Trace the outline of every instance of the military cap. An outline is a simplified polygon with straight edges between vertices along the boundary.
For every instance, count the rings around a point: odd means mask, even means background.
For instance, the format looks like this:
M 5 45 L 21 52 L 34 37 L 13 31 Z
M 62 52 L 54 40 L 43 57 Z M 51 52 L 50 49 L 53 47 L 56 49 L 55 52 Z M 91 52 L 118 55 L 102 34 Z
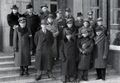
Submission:
M 20 17 L 18 21 L 20 22 L 18 23 L 22 23 L 26 22 L 26 18 L 24 17 Z
M 93 11 L 88 11 L 87 15 L 88 14 L 89 15 L 93 15 Z
M 66 8 L 65 11 L 66 12 L 71 12 L 71 9 L 70 8 Z
M 47 4 L 45 4 L 41 6 L 41 9 L 44 7 L 48 8 Z
M 41 24 L 45 24 L 46 26 L 47 22 L 45 19 L 42 19 L 41 22 Z
M 95 32 L 104 31 L 104 29 L 100 27 L 96 28 L 95 27 Z
M 73 23 L 73 19 L 67 19 L 67 24 L 72 24 Z
M 84 19 L 84 22 L 88 22 L 90 25 L 90 23 L 89 19 Z
M 49 13 L 48 18 L 54 18 L 53 14 L 51 13 Z
M 96 20 L 98 21 L 102 21 L 104 20 L 100 17 Z
M 59 9 L 55 12 L 58 13 L 62 14 L 62 9 Z
M 21 15 L 18 20 L 18 22 L 26 22 L 26 18 L 25 15 Z
M 78 12 L 77 15 L 77 17 L 82 16 L 84 15 L 80 12 Z
M 82 28 L 80 31 L 81 34 L 89 33 L 89 30 L 86 28 Z
M 13 5 L 11 9 L 17 9 L 19 8 L 15 5 Z
M 26 9 L 34 8 L 33 7 L 30 2 L 27 6 L 26 4 Z

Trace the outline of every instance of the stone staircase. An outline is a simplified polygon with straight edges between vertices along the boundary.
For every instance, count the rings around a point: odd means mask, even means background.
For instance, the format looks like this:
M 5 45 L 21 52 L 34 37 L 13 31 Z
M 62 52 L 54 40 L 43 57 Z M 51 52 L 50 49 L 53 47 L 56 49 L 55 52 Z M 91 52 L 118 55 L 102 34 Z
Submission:
M 35 62 L 34 56 L 32 56 L 32 64 L 29 68 L 30 75 L 29 76 L 25 76 L 21 77 L 19 75 L 19 67 L 15 67 L 14 64 L 14 57 L 12 53 L 10 54 L 0 53 L 0 83 L 36 83 L 34 79 L 35 77 L 35 76 L 34 62 Z M 54 69 L 53 72 L 55 75 L 57 79 L 55 79 L 60 81 L 61 77 L 61 73 L 60 64 L 57 64 Z M 110 65 L 107 69 L 107 74 L 108 76 L 111 75 L 115 74 L 115 72 Z M 52 80 L 47 78 L 49 77 L 43 76 L 42 80 L 39 82 L 37 83 L 49 83 L 49 81 Z M 89 77 L 90 79 L 94 79 L 96 74 L 96 72 L 92 70 L 89 72 Z

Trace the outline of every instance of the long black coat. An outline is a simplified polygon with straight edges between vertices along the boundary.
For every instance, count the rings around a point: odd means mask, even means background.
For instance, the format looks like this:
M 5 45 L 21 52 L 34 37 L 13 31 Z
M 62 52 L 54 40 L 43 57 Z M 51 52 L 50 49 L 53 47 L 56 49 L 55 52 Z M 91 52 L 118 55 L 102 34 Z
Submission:
M 52 68 L 53 63 L 53 59 L 52 46 L 54 42 L 54 39 L 52 33 L 49 31 L 46 32 L 46 34 L 42 32 L 44 31 L 41 30 L 37 32 L 34 39 L 36 47 L 35 63 L 35 65 L 36 69 L 43 70 L 48 70 Z
M 14 29 L 13 30 L 14 25 L 18 25 L 18 23 L 19 25 L 18 20 L 20 16 L 20 14 L 18 12 L 15 16 L 11 11 L 11 13 L 7 15 L 7 20 L 8 24 L 10 27 L 10 31 L 9 38 L 10 46 L 13 46 L 13 41 Z
M 32 14 L 32 16 L 31 16 L 27 14 L 26 16 L 27 22 L 27 27 L 31 32 L 34 37 L 35 33 L 36 32 L 39 30 L 40 19 L 38 15 Z
M 93 50 L 93 44 L 94 46 L 93 41 L 93 40 L 87 37 L 85 38 L 81 37 L 83 38 L 81 38 L 77 40 L 77 44 L 79 51 L 79 60 L 78 69 L 83 70 L 88 70 L 90 67 L 90 62 L 91 54 Z M 86 53 L 81 52 L 83 51 Z
M 21 27 L 17 28 L 14 30 L 14 36 L 13 40 L 14 44 L 15 56 L 15 65 L 18 66 L 29 66 L 31 63 L 31 57 L 30 52 L 32 47 L 30 33 L 29 34 L 28 29 L 24 29 L 24 32 L 24 33 L 20 31 L 23 31 L 23 30 L 18 29 Z
M 30 31 L 32 35 L 33 45 L 33 50 L 35 50 L 34 37 L 36 32 L 39 30 L 40 20 L 39 16 L 34 14 L 31 16 L 27 14 L 26 15 L 27 23 L 27 27 Z
M 77 52 L 78 54 L 76 43 L 76 41 L 72 39 L 69 41 L 66 39 L 62 41 L 61 52 L 60 57 L 62 61 L 62 73 L 63 75 L 67 75 L 71 76 L 75 75 L 77 68 L 76 69 L 76 64 L 78 56 Z

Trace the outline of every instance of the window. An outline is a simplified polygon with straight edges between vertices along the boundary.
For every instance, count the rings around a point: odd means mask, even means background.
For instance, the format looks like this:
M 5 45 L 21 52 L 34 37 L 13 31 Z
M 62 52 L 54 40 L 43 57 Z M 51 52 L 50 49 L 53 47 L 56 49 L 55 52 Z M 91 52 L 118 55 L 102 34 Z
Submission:
M 92 10 L 94 14 L 93 14 L 95 19 L 96 18 L 97 18 L 101 16 L 100 11 L 100 3 L 101 5 L 100 1 L 102 0 L 91 0 L 91 10 Z
M 56 17 L 56 13 L 55 13 L 57 10 L 57 5 L 56 4 L 52 4 L 50 5 L 51 13 L 53 13 L 54 17 Z
M 119 25 L 120 23 L 120 0 L 111 0 L 111 24 L 113 25 L 117 24 L 115 25 Z

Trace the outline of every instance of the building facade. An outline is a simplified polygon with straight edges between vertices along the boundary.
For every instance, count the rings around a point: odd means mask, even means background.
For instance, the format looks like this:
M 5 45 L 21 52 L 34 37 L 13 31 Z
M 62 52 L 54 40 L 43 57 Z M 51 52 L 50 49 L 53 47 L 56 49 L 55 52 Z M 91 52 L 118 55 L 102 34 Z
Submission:
M 65 8 L 71 8 L 73 16 L 76 18 L 77 14 L 77 12 L 82 12 L 85 18 L 87 17 L 87 13 L 90 9 L 91 10 L 94 12 L 94 18 L 102 17 L 104 22 L 104 24 L 108 29 L 110 33 L 110 50 L 111 48 L 109 62 L 111 62 L 111 64 L 115 65 L 115 67 L 119 72 L 120 70 L 120 59 L 119 52 L 120 54 L 119 46 L 116 46 L 112 45 L 114 40 L 116 36 L 116 33 L 119 32 L 120 28 L 120 0 L 0 0 L 0 51 L 9 52 L 11 51 L 11 48 L 9 46 L 9 29 L 10 29 L 7 23 L 7 13 L 8 15 L 11 11 L 11 8 L 13 4 L 15 4 L 19 7 L 19 11 L 20 13 L 24 13 L 26 10 L 26 5 L 31 2 L 32 3 L 34 7 L 34 11 L 39 14 L 40 10 L 41 12 L 40 7 L 41 5 L 46 4 L 48 5 L 49 9 L 51 12 L 55 12 L 58 9 L 63 9 L 64 12 Z M 114 59 L 114 60 L 111 59 L 115 58 Z M 117 48 L 119 49 L 116 49 Z

